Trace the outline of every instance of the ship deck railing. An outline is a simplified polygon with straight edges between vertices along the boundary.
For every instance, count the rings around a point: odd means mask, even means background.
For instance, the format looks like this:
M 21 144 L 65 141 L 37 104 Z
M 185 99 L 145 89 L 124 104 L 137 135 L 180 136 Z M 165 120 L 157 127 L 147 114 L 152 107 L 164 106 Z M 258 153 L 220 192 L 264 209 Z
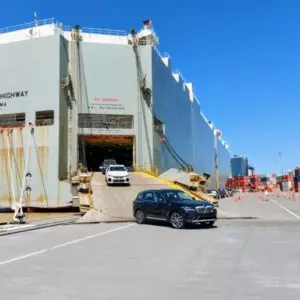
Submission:
M 29 22 L 17 25 L 1 28 L 0 29 L 0 34 L 7 33 L 15 31 L 22 30 L 35 27 L 38 26 L 48 25 L 55 24 L 55 18 L 47 18 L 49 19 L 36 20 Z
M 47 18 L 49 19 L 33 20 L 33 21 L 17 25 L 1 28 L 0 29 L 0 34 L 7 33 L 20 30 L 28 29 L 41 26 L 48 25 L 54 25 L 61 28 L 64 31 L 72 31 L 73 27 L 68 25 L 64 25 L 55 20 L 55 18 Z M 99 28 L 98 28 L 83 27 L 79 29 L 82 33 L 91 34 L 111 35 L 118 36 L 126 36 L 127 32 L 124 30 L 103 29 Z
M 82 33 L 89 34 L 97 34 L 106 35 L 123 36 L 127 36 L 127 32 L 124 30 L 123 30 L 103 29 L 99 28 L 81 27 L 80 30 Z M 72 26 L 67 25 L 63 25 L 63 31 L 72 31 Z

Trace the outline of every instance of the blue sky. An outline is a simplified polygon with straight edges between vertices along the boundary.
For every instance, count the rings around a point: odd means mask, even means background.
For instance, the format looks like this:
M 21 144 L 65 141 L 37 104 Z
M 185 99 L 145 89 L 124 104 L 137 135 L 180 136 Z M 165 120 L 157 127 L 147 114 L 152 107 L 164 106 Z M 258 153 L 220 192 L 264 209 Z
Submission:
M 183 2 L 158 0 L 148 1 L 127 0 L 93 1 L 72 1 L 12 0 L 1 3 L 1 12 L 0 27 L 18 24 L 32 20 L 34 11 L 37 11 L 39 18 L 55 17 L 67 25 L 77 24 L 92 27 L 129 30 L 133 28 L 139 28 L 142 20 L 151 19 L 160 38 L 160 51 L 170 53 L 174 69 L 180 70 L 187 81 L 193 82 L 196 94 L 200 101 L 204 112 L 223 132 L 224 137 L 230 145 L 232 154 L 246 155 L 259 172 L 279 172 L 278 151 L 282 151 L 282 165 L 285 170 L 291 169 L 300 164 L 300 128 L 298 127 L 300 111 L 300 21 L 299 16 L 300 0 L 187 0 Z

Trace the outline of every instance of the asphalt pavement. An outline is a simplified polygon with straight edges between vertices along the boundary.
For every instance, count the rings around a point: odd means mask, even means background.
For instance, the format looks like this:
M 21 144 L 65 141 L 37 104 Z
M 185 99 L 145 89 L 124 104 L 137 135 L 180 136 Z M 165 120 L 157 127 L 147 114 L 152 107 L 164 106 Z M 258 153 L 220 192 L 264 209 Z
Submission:
M 219 216 L 223 217 L 242 218 L 256 218 L 264 220 L 295 220 L 300 219 L 300 193 L 291 194 L 285 193 L 275 194 L 271 194 L 268 200 L 270 201 L 265 201 L 262 193 L 240 193 L 242 194 L 237 194 L 233 197 L 219 200 L 220 207 Z
M 246 209 L 258 203 L 274 211 L 276 217 L 264 214 L 265 218 L 248 220 L 219 220 L 213 229 L 190 228 L 183 230 L 174 230 L 167 225 L 126 223 L 75 225 L 65 225 L 0 237 L 1 248 L 0 261 L 1 299 L 110 299 L 165 299 L 202 298 L 215 300 L 256 299 L 299 299 L 300 289 L 300 266 L 299 253 L 300 243 L 299 239 L 300 223 L 298 212 L 299 202 L 283 198 L 272 199 L 267 203 L 251 198 L 231 202 L 233 206 L 239 206 L 235 213 L 245 213 L 241 208 L 243 201 Z M 258 209 L 251 208 L 255 213 Z

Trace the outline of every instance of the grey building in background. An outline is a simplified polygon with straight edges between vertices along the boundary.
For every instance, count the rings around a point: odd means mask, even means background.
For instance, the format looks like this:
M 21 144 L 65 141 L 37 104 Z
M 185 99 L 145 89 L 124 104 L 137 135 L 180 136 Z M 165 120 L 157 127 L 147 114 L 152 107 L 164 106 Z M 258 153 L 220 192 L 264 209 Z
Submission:
M 231 172 L 233 177 L 242 176 L 248 176 L 248 168 L 249 170 L 248 160 L 246 157 L 234 156 L 235 157 L 231 158 Z
M 195 172 L 210 174 L 213 178 L 215 173 L 214 152 L 214 128 L 201 112 L 200 103 L 193 92 L 192 84 L 185 81 L 180 73 L 173 73 L 170 58 L 160 54 L 156 47 L 158 40 L 149 23 L 145 23 L 143 29 L 138 33 L 129 34 L 119 31 L 109 31 L 75 27 L 71 28 L 65 27 L 49 19 L 11 28 L 0 30 L 0 67 L 1 71 L 0 98 L 0 165 L 0 207 L 10 206 L 18 199 L 22 185 L 22 178 L 27 171 L 32 175 L 25 180 L 32 190 L 26 193 L 26 205 L 30 207 L 56 208 L 70 206 L 74 194 L 70 182 L 71 176 L 76 173 L 79 162 L 92 171 L 97 171 L 104 158 L 115 158 L 118 163 L 148 169 L 157 168 L 160 173 L 172 167 L 181 168 L 191 167 Z M 230 157 L 226 143 L 218 137 L 217 145 L 220 182 L 222 187 L 230 173 Z M 29 122 L 34 125 L 34 133 L 30 134 Z

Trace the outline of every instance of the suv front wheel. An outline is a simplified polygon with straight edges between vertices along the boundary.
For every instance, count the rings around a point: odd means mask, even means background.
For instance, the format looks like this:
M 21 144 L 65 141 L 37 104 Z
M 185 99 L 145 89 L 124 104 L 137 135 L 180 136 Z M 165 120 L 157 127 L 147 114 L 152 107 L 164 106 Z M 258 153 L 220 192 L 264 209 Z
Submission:
M 179 212 L 175 211 L 171 213 L 170 218 L 170 222 L 173 228 L 180 229 L 184 228 L 185 224 L 184 223 L 184 219 L 183 217 Z
M 144 224 L 145 222 L 145 216 L 144 212 L 140 209 L 138 209 L 135 214 L 136 222 L 139 224 Z

